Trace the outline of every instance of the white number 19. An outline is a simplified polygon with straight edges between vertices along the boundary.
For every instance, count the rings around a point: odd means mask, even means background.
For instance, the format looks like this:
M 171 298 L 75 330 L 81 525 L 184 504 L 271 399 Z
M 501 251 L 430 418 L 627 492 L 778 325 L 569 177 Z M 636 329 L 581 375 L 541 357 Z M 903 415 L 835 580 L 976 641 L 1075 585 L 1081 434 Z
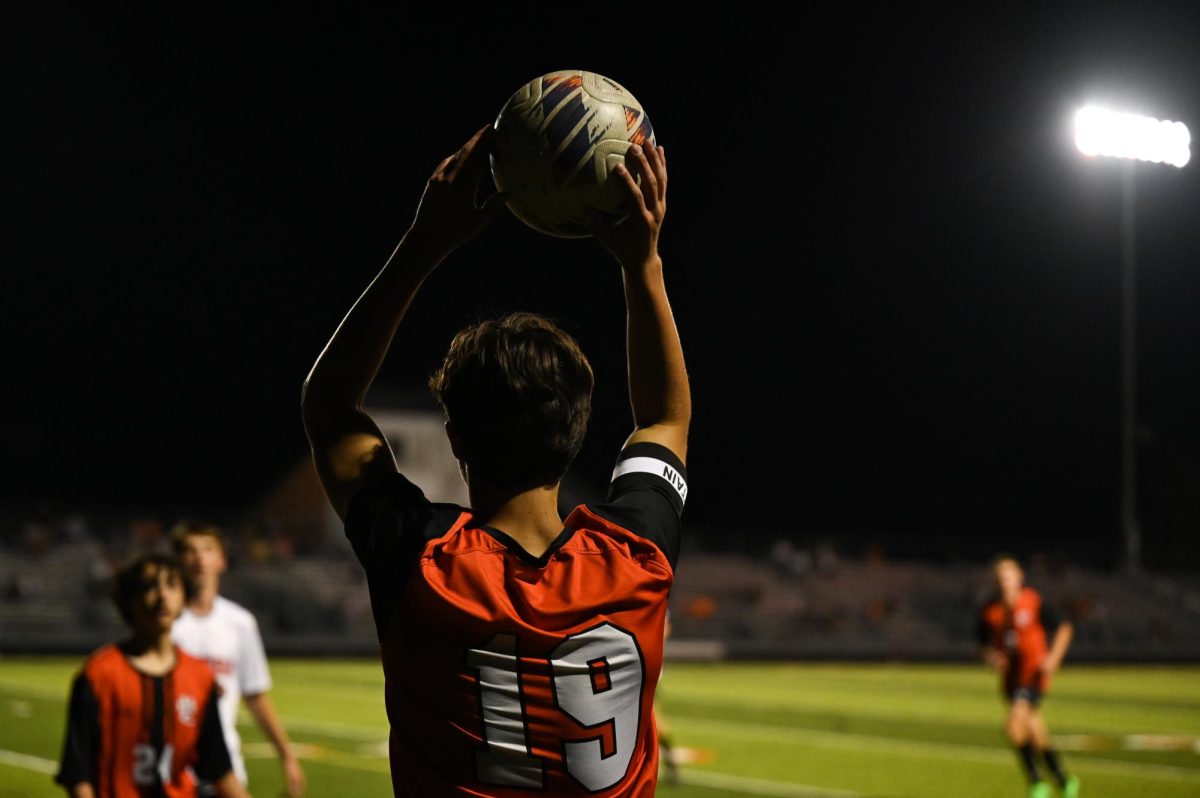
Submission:
M 550 662 L 556 706 L 581 726 L 597 733 L 583 740 L 564 741 L 566 770 L 588 790 L 595 791 L 614 786 L 625 776 L 636 746 L 640 719 L 644 669 L 640 651 L 632 634 L 606 623 L 567 638 L 551 652 Z M 545 761 L 531 753 L 518 664 L 517 637 L 501 633 L 483 647 L 468 652 L 468 665 L 477 670 L 484 730 L 487 749 L 476 753 L 477 778 L 485 783 L 534 789 L 544 786 Z M 600 727 L 612 723 L 614 750 L 605 754 Z

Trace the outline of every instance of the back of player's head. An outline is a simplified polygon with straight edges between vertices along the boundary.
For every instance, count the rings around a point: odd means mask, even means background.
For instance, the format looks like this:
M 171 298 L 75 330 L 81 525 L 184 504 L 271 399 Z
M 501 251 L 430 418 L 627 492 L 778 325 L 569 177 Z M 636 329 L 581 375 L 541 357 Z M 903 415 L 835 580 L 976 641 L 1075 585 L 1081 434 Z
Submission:
M 440 368 L 429 378 L 430 389 L 442 405 L 458 439 L 459 457 L 467 463 L 472 477 L 504 489 L 521 490 L 558 483 L 581 446 L 589 419 L 594 381 L 591 366 L 574 339 L 543 316 L 531 313 L 515 313 L 467 327 L 455 336 Z
M 181 564 L 177 558 L 171 555 L 155 553 L 146 553 L 134 557 L 119 567 L 113 577 L 111 597 L 120 615 L 128 625 L 133 626 L 135 622 L 132 613 L 133 607 L 156 581 L 161 571 L 165 570 L 176 575 L 184 588 L 186 598 L 191 598 L 191 588 Z
M 206 521 L 194 519 L 184 519 L 175 524 L 171 532 L 171 545 L 176 555 L 180 556 L 184 554 L 188 538 L 194 536 L 209 537 L 216 541 L 223 553 L 225 549 L 224 539 L 220 529 L 217 525 Z
M 1023 569 L 1015 556 L 1006 553 L 1002 553 L 993 557 L 990 564 L 993 573 L 1002 567 L 1014 567 L 1019 571 L 1023 573 Z

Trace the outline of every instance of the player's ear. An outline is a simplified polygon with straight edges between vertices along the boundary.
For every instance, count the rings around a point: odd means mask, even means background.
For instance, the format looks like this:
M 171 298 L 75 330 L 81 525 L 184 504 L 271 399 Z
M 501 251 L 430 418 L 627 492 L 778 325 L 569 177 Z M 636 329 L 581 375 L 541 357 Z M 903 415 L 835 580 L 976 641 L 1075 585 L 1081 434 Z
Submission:
M 462 478 L 465 484 L 470 485 L 467 468 L 466 461 L 463 455 L 463 447 L 461 439 L 456 429 L 451 421 L 447 420 L 445 424 L 446 433 L 451 446 L 452 452 L 457 461 L 461 478 Z
M 454 456 L 461 464 L 465 459 L 463 453 L 462 441 L 452 421 L 447 420 L 444 426 Z

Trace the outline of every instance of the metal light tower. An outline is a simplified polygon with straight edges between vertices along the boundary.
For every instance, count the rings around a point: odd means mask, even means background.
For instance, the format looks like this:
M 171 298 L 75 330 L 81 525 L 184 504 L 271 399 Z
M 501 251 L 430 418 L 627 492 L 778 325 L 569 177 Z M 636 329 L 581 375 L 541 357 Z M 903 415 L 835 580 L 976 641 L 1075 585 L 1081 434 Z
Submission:
M 1121 523 L 1125 544 L 1125 566 L 1132 572 L 1140 567 L 1141 536 L 1137 518 L 1136 383 L 1136 161 L 1140 160 L 1182 167 L 1190 160 L 1190 133 L 1182 122 L 1166 121 L 1089 106 L 1081 109 L 1075 114 L 1075 143 L 1083 155 L 1121 158 L 1122 309 L 1121 313 L 1122 403 L 1122 425 Z

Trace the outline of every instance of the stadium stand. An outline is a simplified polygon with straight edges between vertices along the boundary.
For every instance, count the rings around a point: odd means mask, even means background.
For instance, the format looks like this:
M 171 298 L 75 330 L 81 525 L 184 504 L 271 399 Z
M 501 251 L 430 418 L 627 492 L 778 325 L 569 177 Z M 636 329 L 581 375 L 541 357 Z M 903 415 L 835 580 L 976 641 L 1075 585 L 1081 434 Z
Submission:
M 990 589 L 985 561 L 954 562 L 892 561 L 868 546 L 864 555 L 849 557 L 827 544 L 807 548 L 783 540 L 763 556 L 708 551 L 695 547 L 684 556 L 671 602 L 674 633 L 667 654 L 675 658 L 963 660 L 974 656 L 975 609 Z M 166 547 L 160 525 L 143 520 L 92 526 L 69 519 L 56 524 L 24 525 L 24 530 L 4 535 L 0 547 L 0 653 L 85 651 L 113 637 L 121 628 L 107 598 L 107 577 L 113 565 L 137 547 Z M 255 527 L 242 527 L 231 536 L 233 565 L 222 585 L 230 596 L 256 613 L 269 648 L 276 653 L 328 655 L 372 654 L 376 649 L 365 583 L 345 540 L 335 537 L 298 544 Z M 1200 584 L 1153 574 L 1130 575 L 1033 558 L 1029 580 L 1076 621 L 1077 635 L 1070 658 L 1095 661 L 1200 660 Z

